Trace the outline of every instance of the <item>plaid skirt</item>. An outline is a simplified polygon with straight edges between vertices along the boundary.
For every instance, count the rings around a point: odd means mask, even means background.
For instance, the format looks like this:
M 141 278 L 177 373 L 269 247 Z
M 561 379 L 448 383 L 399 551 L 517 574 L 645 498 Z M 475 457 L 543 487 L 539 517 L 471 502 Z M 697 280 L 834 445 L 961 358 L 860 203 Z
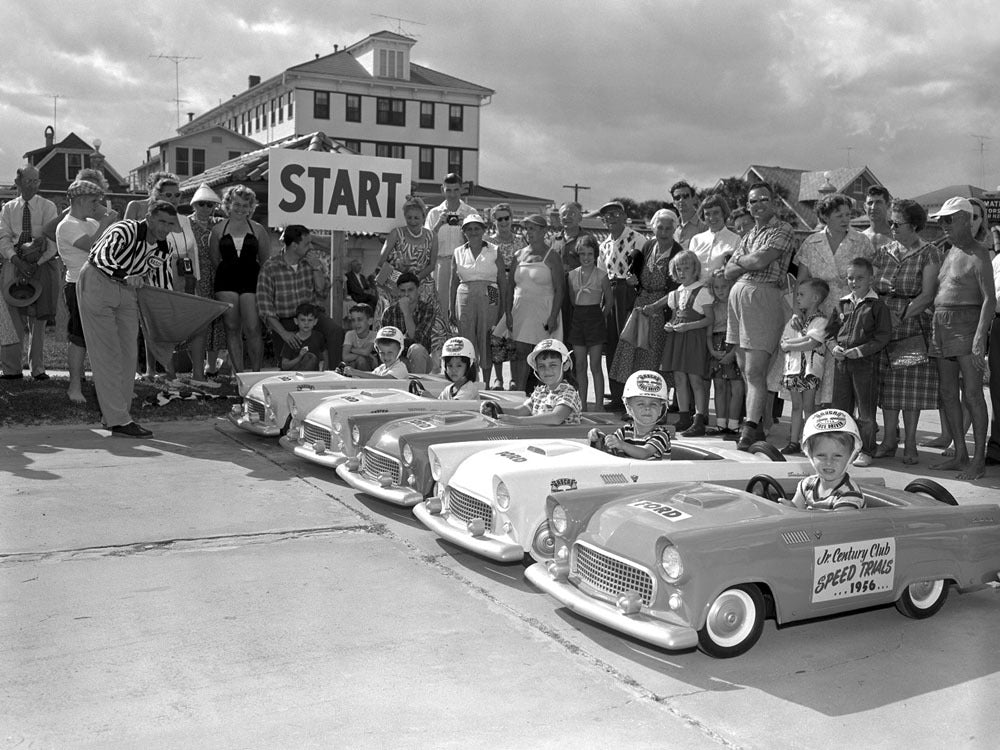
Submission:
M 888 353 L 884 349 L 880 361 L 880 379 L 881 383 L 879 405 L 882 409 L 905 410 L 937 410 L 939 386 L 937 367 L 934 360 L 922 364 L 905 367 L 894 367 L 889 364 Z

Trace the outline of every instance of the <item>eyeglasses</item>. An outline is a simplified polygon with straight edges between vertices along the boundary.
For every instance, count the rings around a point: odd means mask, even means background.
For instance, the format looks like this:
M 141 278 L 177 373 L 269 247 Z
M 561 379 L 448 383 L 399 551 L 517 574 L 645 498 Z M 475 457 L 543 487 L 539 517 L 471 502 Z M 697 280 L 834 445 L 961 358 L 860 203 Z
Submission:
M 510 216 L 495 216 L 494 219 L 499 222 L 500 221 L 510 221 L 512 217 Z
M 766 203 L 770 201 L 770 198 L 760 198 L 756 199 L 749 199 L 747 204 L 751 204 Z
M 196 207 L 206 208 L 207 207 L 214 207 L 215 203 L 208 201 L 200 201 L 193 204 Z
M 902 227 L 900 226 L 905 226 L 910 225 L 910 222 L 903 222 L 889 221 L 889 225 L 891 229 L 896 229 Z
M 691 194 L 685 194 L 681 195 L 676 195 L 672 196 L 673 200 L 676 202 L 692 199 L 694 196 Z
M 938 223 L 946 225 L 950 225 L 953 223 L 954 215 L 946 215 L 938 218 Z
M 604 221 L 614 218 L 620 218 L 624 216 L 624 213 L 620 211 L 609 211 L 600 216 Z

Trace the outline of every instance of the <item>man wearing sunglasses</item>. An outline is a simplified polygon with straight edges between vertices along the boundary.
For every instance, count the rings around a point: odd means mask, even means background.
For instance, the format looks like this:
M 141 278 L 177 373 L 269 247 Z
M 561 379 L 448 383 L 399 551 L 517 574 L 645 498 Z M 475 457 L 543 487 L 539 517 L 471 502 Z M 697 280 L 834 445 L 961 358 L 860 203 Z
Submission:
M 688 182 L 681 180 L 670 187 L 671 197 L 680 217 L 680 225 L 675 229 L 674 240 L 685 249 L 689 249 L 690 242 L 694 236 L 707 230 L 709 226 L 700 219 L 697 200 L 694 189 Z
M 938 221 L 952 247 L 945 255 L 938 276 L 932 331 L 928 353 L 937 363 L 941 404 L 952 435 L 964 435 L 962 404 L 966 405 L 972 418 L 975 447 L 971 463 L 964 439 L 955 439 L 955 456 L 929 467 L 935 470 L 960 470 L 957 479 L 974 480 L 984 476 L 988 415 L 982 385 L 988 337 L 996 312 L 995 288 L 991 264 L 986 247 L 976 241 L 972 233 L 973 206 L 967 198 L 953 197 L 944 203 L 940 210 L 929 217 Z

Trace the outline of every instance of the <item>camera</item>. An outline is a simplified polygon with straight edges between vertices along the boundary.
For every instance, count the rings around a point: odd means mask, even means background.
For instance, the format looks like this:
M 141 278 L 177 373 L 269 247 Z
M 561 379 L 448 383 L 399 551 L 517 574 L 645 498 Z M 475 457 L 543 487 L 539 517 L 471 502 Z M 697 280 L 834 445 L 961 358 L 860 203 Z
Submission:
M 193 263 L 191 257 L 181 257 L 180 260 L 180 270 L 181 274 L 186 275 L 193 275 Z
M 446 221 L 448 225 L 455 226 L 459 225 L 460 221 L 460 216 L 456 213 L 447 213 L 446 216 Z

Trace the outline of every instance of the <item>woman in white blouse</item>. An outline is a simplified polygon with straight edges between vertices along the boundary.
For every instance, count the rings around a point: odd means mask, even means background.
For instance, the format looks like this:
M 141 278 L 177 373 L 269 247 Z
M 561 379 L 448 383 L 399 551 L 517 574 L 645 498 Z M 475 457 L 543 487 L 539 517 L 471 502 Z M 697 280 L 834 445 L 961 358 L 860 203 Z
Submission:
M 496 246 L 484 241 L 487 223 L 480 217 L 474 214 L 463 219 L 462 230 L 467 242 L 454 250 L 452 265 L 450 297 L 460 335 L 473 342 L 482 371 L 483 382 L 490 383 L 492 364 L 490 342 L 491 329 L 498 321 L 501 300 L 505 299 L 507 276 L 504 263 Z M 512 325 L 508 319 L 508 328 Z

